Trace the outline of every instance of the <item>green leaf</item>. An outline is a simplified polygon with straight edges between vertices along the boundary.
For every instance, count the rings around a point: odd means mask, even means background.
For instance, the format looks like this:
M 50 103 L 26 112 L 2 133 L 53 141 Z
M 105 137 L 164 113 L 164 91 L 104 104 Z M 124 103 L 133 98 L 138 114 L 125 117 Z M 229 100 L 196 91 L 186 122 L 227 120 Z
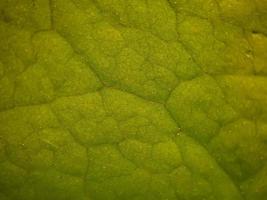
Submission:
M 7 200 L 190 200 L 265 200 L 267 195 L 267 31 L 267 1 L 261 0 L 93 0 L 0 0 L 0 199 Z

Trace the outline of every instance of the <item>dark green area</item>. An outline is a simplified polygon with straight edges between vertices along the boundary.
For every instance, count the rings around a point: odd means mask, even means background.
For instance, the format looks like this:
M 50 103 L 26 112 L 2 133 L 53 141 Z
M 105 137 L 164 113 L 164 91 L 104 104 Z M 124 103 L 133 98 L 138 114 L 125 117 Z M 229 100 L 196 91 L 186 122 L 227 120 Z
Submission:
M 0 200 L 266 200 L 267 195 L 267 0 L 0 0 Z

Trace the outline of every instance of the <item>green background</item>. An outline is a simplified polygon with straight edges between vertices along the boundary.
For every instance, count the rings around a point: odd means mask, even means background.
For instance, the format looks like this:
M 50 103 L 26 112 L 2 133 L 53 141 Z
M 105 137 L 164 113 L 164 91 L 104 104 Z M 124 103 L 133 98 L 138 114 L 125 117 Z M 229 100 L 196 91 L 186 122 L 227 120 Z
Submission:
M 0 200 L 267 200 L 267 0 L 0 0 Z

